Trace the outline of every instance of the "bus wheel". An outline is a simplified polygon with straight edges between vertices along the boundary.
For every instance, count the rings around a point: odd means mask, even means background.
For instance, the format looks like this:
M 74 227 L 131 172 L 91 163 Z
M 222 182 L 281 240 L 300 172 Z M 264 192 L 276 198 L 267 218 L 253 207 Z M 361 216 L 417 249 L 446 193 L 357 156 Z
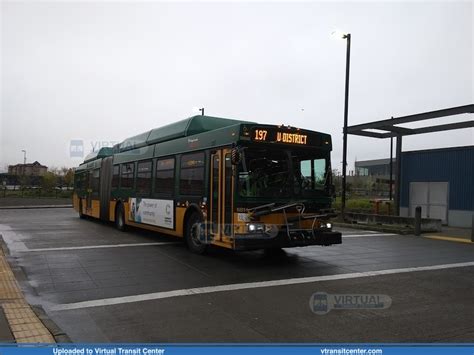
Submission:
M 125 220 L 125 214 L 123 204 L 120 203 L 117 207 L 115 215 L 115 224 L 117 229 L 121 231 L 124 231 L 126 227 Z
M 188 249 L 194 253 L 198 254 L 202 254 L 207 250 L 207 245 L 202 243 L 199 239 L 201 223 L 202 223 L 202 219 L 199 213 L 193 212 L 190 216 L 187 221 L 185 233 L 185 239 Z
M 85 219 L 86 216 L 83 212 L 82 198 L 81 200 L 80 198 L 79 205 L 79 216 L 81 219 Z

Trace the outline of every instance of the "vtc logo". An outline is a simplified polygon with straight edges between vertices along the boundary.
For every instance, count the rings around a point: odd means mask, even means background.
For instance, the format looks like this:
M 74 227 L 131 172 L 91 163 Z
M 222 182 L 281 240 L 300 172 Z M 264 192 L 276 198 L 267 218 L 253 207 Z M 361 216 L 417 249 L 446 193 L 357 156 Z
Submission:
M 83 140 L 71 140 L 70 143 L 70 157 L 78 157 L 82 158 L 84 155 L 84 144 Z
M 328 301 L 328 294 L 324 292 L 317 292 L 312 295 L 310 299 L 310 307 L 314 313 L 322 315 L 328 313 L 330 309 L 329 310 Z

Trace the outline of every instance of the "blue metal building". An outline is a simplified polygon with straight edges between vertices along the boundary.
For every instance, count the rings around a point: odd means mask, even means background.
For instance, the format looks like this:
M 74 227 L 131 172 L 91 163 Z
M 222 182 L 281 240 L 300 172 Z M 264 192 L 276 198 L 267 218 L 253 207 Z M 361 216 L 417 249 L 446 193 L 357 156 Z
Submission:
M 413 216 L 416 206 L 422 206 L 422 216 L 442 219 L 443 223 L 450 226 L 465 227 L 471 227 L 474 210 L 474 146 L 448 148 L 406 152 L 402 152 L 401 167 L 401 193 L 400 216 Z

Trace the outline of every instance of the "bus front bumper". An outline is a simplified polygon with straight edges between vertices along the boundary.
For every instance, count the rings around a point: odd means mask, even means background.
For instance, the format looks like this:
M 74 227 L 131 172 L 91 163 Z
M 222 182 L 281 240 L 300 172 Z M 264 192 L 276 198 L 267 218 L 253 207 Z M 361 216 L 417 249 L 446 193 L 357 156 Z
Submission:
M 338 232 L 327 230 L 315 230 L 313 234 L 311 231 L 301 231 L 298 233 L 293 233 L 289 236 L 283 232 L 279 233 L 277 236 L 272 238 L 264 235 L 253 234 L 239 235 L 235 237 L 235 250 L 247 250 L 273 248 L 285 248 L 315 245 L 327 246 L 335 244 L 342 244 L 342 236 L 340 232 Z

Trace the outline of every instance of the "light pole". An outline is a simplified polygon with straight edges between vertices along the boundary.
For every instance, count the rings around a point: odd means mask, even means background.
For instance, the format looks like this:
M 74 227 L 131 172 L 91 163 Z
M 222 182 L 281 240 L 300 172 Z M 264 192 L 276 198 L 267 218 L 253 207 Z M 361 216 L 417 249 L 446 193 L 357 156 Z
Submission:
M 393 136 L 391 136 L 390 139 L 390 156 L 389 179 L 389 200 L 392 201 L 392 185 L 393 167 Z M 393 119 L 393 116 L 390 118 Z
M 24 163 L 22 169 L 22 175 L 25 175 L 26 169 L 26 150 L 22 150 L 22 151 L 24 154 Z
M 204 116 L 204 108 L 200 108 L 199 111 L 200 111 L 202 116 Z
M 343 217 L 344 217 L 346 202 L 346 179 L 347 157 L 347 138 L 348 116 L 349 87 L 350 58 L 351 38 L 351 33 L 342 33 L 335 31 L 332 34 L 340 38 L 345 39 L 347 44 L 346 55 L 346 64 L 345 87 L 345 94 L 344 115 L 343 138 L 343 148 L 342 177 L 342 185 L 341 208 L 341 212 Z

